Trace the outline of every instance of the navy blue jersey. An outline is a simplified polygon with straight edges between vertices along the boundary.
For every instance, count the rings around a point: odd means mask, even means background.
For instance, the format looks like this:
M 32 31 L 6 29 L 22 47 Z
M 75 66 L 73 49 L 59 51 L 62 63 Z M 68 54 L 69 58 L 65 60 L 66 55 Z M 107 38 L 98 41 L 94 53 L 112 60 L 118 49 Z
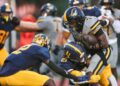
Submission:
M 83 10 L 84 14 L 87 16 L 92 16 L 99 17 L 101 14 L 100 10 L 98 10 L 100 9 L 95 6 L 92 7 L 85 7 Z
M 43 62 L 45 63 L 49 61 L 50 60 L 50 56 L 49 51 L 47 47 L 42 47 L 36 44 L 32 43 L 33 44 L 26 45 L 11 53 L 5 61 L 4 64 L 0 70 L 0 76 L 8 76 L 13 74 L 21 70 L 24 70 L 34 66 L 38 64 Z
M 85 67 L 86 63 L 87 55 L 86 51 L 82 45 L 80 43 L 79 45 L 74 42 L 69 42 L 71 43 L 67 43 L 64 48 L 64 54 L 61 60 L 60 65 L 62 67 L 66 70 L 74 69 L 79 70 L 83 69 Z
M 15 51 L 10 54 L 6 60 L 6 62 L 10 62 L 10 63 L 15 64 L 13 65 L 20 68 L 18 69 L 25 69 L 33 66 L 39 63 L 44 62 L 50 59 L 50 57 L 49 50 L 47 48 L 39 46 L 35 44 L 29 44 L 31 45 L 27 45 L 22 47 Z
M 10 32 L 14 29 L 16 25 L 15 25 L 11 22 L 5 23 L 5 21 L 4 20 L 0 18 L 0 49 L 3 48 L 4 45 L 6 40 L 8 37 Z

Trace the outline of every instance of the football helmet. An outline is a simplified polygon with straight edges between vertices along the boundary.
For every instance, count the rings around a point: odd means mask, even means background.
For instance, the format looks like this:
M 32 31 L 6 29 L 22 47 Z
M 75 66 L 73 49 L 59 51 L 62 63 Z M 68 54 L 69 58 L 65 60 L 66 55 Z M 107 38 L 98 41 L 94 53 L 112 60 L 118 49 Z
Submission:
M 101 5 L 108 4 L 113 5 L 115 3 L 114 0 L 100 0 L 99 3 Z
M 85 1 L 83 0 L 69 0 L 69 2 L 68 2 L 70 6 L 75 6 L 81 4 L 85 4 Z
M 2 19 L 6 22 L 7 22 L 11 19 L 12 15 L 12 10 L 9 4 L 7 3 L 6 3 L 0 7 L 0 15 Z
M 47 13 L 47 15 L 55 16 L 57 12 L 57 7 L 54 5 L 50 3 L 47 3 L 43 5 L 40 10 L 40 14 Z
M 63 19 L 64 24 L 65 24 L 71 28 L 74 28 L 72 27 L 77 28 L 83 28 L 84 23 L 85 19 L 85 16 L 82 10 L 78 9 L 80 8 L 76 6 L 74 6 L 69 8 L 64 12 Z
M 50 47 L 49 44 L 50 42 L 48 38 L 45 34 L 39 34 L 35 35 L 35 37 L 33 39 L 32 43 L 34 43 L 40 46 L 49 48 Z
M 87 54 L 85 49 L 82 44 L 80 44 L 78 45 L 77 43 L 73 42 L 69 42 L 65 44 L 64 49 L 64 53 L 63 57 L 67 59 L 71 62 L 75 64 L 77 64 L 81 65 L 81 68 L 84 64 L 85 65 L 87 58 Z

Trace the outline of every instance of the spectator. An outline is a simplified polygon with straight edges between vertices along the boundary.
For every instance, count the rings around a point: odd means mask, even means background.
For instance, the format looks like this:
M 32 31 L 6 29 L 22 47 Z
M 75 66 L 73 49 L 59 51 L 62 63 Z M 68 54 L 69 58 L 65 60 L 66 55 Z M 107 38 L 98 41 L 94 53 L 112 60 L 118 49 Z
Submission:
M 32 40 L 35 34 L 35 32 L 20 32 L 20 46 L 23 46 L 32 42 Z M 36 19 L 33 15 L 29 14 L 21 19 L 24 21 L 27 21 L 36 22 Z

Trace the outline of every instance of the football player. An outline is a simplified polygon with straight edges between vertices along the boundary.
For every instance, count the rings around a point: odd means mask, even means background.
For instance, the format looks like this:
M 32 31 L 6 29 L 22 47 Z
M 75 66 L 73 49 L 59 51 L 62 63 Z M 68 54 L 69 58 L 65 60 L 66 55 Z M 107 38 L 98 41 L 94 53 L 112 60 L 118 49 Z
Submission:
M 24 70 L 29 68 L 39 63 L 44 63 L 54 71 L 59 74 L 70 79 L 73 79 L 79 81 L 83 80 L 84 78 L 82 77 L 77 77 L 70 74 L 66 72 L 61 68 L 56 66 L 51 60 L 50 62 L 49 46 L 49 41 L 48 37 L 44 34 L 36 34 L 31 44 L 27 45 L 26 45 L 11 53 L 5 61 L 4 64 L 0 70 L 0 80 L 1 78 L 0 82 L 2 83 L 2 80 L 4 84 L 4 77 L 8 76 L 13 75 L 13 82 L 8 82 L 11 83 L 18 83 L 16 84 L 20 85 L 22 84 L 18 82 L 14 82 L 15 76 L 16 78 L 17 76 L 19 81 L 23 76 L 23 81 L 25 76 L 27 77 L 27 75 L 24 76 L 24 73 L 21 74 L 17 73 L 21 70 Z M 41 80 L 40 80 L 39 84 L 43 85 L 41 86 L 45 85 L 45 81 L 46 83 L 50 78 L 46 76 L 45 77 L 41 75 Z M 54 81 L 50 81 L 48 85 L 49 86 L 55 86 L 53 82 Z M 32 73 L 30 77 L 36 77 Z M 10 78 L 5 78 L 5 80 L 6 80 Z M 20 79 L 18 76 L 22 77 Z M 88 81 L 88 78 L 85 79 L 85 80 L 87 79 Z M 39 78 L 40 76 L 40 75 L 38 76 Z M 31 83 L 32 83 L 34 82 L 29 82 Z M 12 74 L 17 74 L 15 75 Z M 26 77 L 25 80 L 27 79 Z M 29 81 L 29 79 L 27 80 Z
M 118 19 L 120 16 L 120 10 L 113 8 L 112 4 L 113 6 L 114 4 L 114 0 L 106 0 L 108 1 L 104 0 L 100 0 L 99 3 L 99 4 L 101 7 L 100 11 L 101 9 L 101 17 L 100 15 L 101 19 L 108 19 L 112 21 L 110 24 L 102 28 L 107 32 L 107 33 L 109 37 L 109 43 L 112 47 L 113 59 L 111 63 L 112 71 L 116 78 L 116 80 L 118 76 L 117 75 L 117 70 L 116 69 L 118 57 L 118 49 L 117 38 L 117 34 L 120 33 L 120 30 L 117 28 L 120 28 L 120 21 Z
M 12 13 L 12 9 L 10 7 L 8 3 L 6 3 L 0 7 L 0 35 L 1 33 L 0 38 L 0 56 L 1 54 L 0 59 L 0 66 L 2 66 L 4 62 L 4 61 L 8 55 L 8 53 L 6 49 L 5 50 L 4 45 L 6 41 L 6 40 L 9 36 L 9 33 L 13 30 L 14 30 L 17 25 L 19 25 L 19 22 L 15 20 L 17 19 L 14 17 L 13 17 Z
M 65 36 L 70 34 L 66 34 L 70 31 L 65 30 L 62 25 L 62 21 L 61 18 L 56 16 L 57 12 L 57 7 L 53 4 L 49 3 L 45 3 L 47 4 L 42 5 L 40 9 L 40 15 L 37 21 L 38 22 L 32 23 L 34 22 L 29 22 L 21 21 L 20 24 L 20 28 L 27 28 L 33 30 L 37 31 L 36 30 L 41 31 L 38 33 L 43 33 L 47 35 L 49 38 L 50 40 L 51 38 L 51 46 L 52 54 L 51 52 L 52 58 L 51 56 L 52 62 L 53 60 L 56 64 L 56 60 L 60 59 L 58 58 L 54 58 L 57 57 L 61 57 L 58 55 L 61 55 L 61 53 L 59 53 L 60 49 L 62 49 L 63 44 L 65 43 L 67 38 L 64 38 L 68 36 Z M 43 66 L 41 66 L 40 71 L 42 73 L 47 73 L 45 72 L 49 71 L 48 69 L 47 71 L 48 67 L 46 67 L 47 66 L 43 64 Z M 39 63 L 37 68 L 36 68 L 38 71 L 39 73 Z M 44 66 L 45 67 L 47 68 L 45 70 Z
M 87 72 L 92 72 L 93 74 L 97 74 L 101 73 L 102 76 L 106 77 L 102 72 L 102 71 L 104 67 L 108 67 L 110 70 L 110 66 L 107 64 L 110 63 L 111 57 L 110 58 L 111 50 L 111 49 L 108 43 L 108 39 L 107 35 L 103 30 L 99 20 L 95 17 L 86 16 L 86 18 L 83 12 L 76 6 L 73 7 L 71 7 L 67 9 L 64 13 L 63 20 L 66 25 L 73 36 L 76 42 L 82 42 L 87 49 L 88 49 L 92 56 L 90 64 L 87 70 Z M 114 77 L 111 73 L 111 71 L 109 71 L 109 74 L 106 79 L 106 82 L 103 83 L 109 85 L 109 80 L 108 82 L 107 78 Z M 97 40 L 97 42 L 96 42 L 92 40 L 91 42 L 91 39 L 89 35 L 93 35 Z M 118 83 L 115 80 L 116 84 Z
M 91 4 L 87 1 L 89 0 L 69 0 L 68 2 L 70 6 L 78 6 L 82 11 L 83 9 L 84 14 L 87 16 L 94 16 L 98 17 L 102 14 L 101 13 L 98 7 L 94 6 L 87 6 L 87 4 Z
M 88 54 L 82 43 L 78 44 L 74 42 L 68 42 L 70 43 L 66 43 L 64 47 L 64 54 L 60 62 L 60 66 L 66 70 L 68 72 L 73 75 L 77 76 L 81 76 L 85 75 L 90 77 L 88 78 L 91 78 L 96 77 L 93 82 L 92 80 L 90 81 L 82 82 L 82 84 L 87 82 L 88 84 L 88 82 L 91 83 L 98 83 L 99 79 L 100 80 L 99 76 L 91 75 L 87 75 L 87 73 L 85 71 L 89 64 L 90 59 L 89 54 L 89 52 Z M 71 84 L 74 84 L 72 81 Z
M 8 53 L 6 49 L 5 50 L 4 45 L 6 41 L 6 40 L 9 36 L 11 31 L 13 30 L 20 31 L 39 31 L 39 27 L 36 28 L 38 29 L 33 28 L 32 26 L 34 26 L 34 25 L 30 23 L 31 24 L 27 27 L 29 28 L 19 28 L 16 26 L 23 26 L 21 25 L 25 26 L 24 25 L 22 21 L 20 23 L 20 20 L 18 18 L 14 17 L 13 18 L 13 13 L 11 8 L 9 4 L 7 3 L 3 4 L 0 8 L 0 35 L 1 33 L 0 38 L 0 55 L 1 53 L 0 62 L 0 66 L 2 66 L 4 62 L 4 61 L 8 55 Z M 31 25 L 32 25 L 31 28 L 28 27 Z M 43 28 L 45 27 L 40 26 Z M 37 23 L 36 25 L 38 26 Z

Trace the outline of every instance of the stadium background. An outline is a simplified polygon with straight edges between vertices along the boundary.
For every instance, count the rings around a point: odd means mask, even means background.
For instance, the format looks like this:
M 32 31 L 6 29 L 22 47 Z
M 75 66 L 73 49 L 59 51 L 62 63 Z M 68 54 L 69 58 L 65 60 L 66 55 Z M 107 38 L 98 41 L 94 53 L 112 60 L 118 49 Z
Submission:
M 13 15 L 14 15 L 20 18 L 21 19 L 27 15 L 30 14 L 34 15 L 34 16 L 36 19 L 39 15 L 39 9 L 42 5 L 43 4 L 49 2 L 50 2 L 56 5 L 58 9 L 58 16 L 60 16 L 60 18 L 67 7 L 68 7 L 67 0 L 0 0 L 0 6 L 5 2 L 9 2 L 11 4 L 13 11 Z M 13 31 L 12 30 L 11 35 L 7 41 L 5 46 L 6 46 L 9 52 L 11 52 L 19 47 L 20 47 L 19 40 L 20 42 L 20 33 L 15 31 Z M 118 38 L 119 52 L 118 67 L 118 71 L 120 77 L 120 36 L 118 33 Z M 120 0 L 114 0 L 115 2 L 114 6 L 115 8 L 119 8 L 120 10 Z M 100 0 L 89 0 L 89 2 L 93 5 L 98 5 L 98 1 Z

